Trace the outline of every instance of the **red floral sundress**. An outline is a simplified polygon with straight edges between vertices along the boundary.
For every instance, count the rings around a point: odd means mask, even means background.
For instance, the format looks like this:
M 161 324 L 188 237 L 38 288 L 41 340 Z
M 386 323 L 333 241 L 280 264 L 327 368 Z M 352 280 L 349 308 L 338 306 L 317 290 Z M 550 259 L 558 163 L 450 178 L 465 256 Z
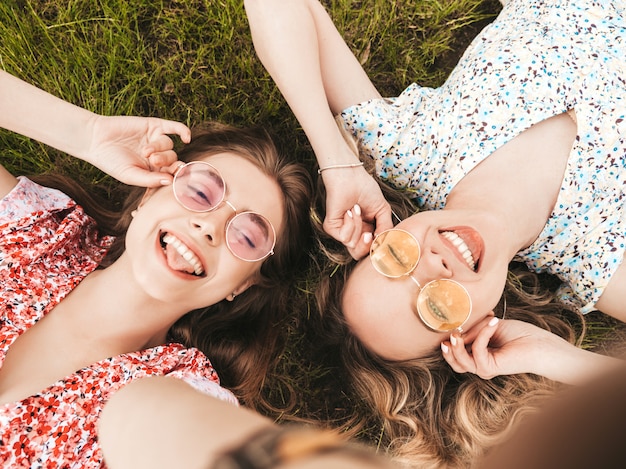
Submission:
M 105 468 L 97 437 L 96 426 L 102 408 L 112 394 L 121 387 L 136 379 L 153 375 L 167 375 L 182 379 L 204 392 L 238 405 L 234 395 L 220 386 L 218 376 L 205 355 L 195 348 L 187 349 L 180 344 L 171 343 L 161 346 L 108 358 L 77 371 L 24 400 L 0 406 L 0 468 Z M 46 314 L 88 274 L 95 269 L 112 242 L 112 238 L 99 236 L 94 221 L 72 200 L 61 192 L 40 186 L 25 178 L 19 178 L 18 184 L 0 203 L 0 283 L 2 290 L 0 301 L 0 367 L 8 349 L 15 339 Z

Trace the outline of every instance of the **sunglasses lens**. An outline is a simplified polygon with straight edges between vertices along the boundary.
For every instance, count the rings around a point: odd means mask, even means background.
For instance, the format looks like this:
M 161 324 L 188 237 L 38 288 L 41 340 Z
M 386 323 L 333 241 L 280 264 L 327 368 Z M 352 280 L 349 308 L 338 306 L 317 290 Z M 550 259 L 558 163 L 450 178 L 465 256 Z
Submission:
M 376 270 L 380 273 L 388 277 L 396 278 L 408 274 L 414 270 L 420 258 L 420 248 L 419 244 L 413 235 L 403 230 L 397 229 L 392 229 L 379 234 L 372 243 L 370 250 L 370 258 Z
M 209 211 L 215 209 L 223 200 L 225 193 L 225 186 L 224 181 L 219 173 L 214 167 L 207 163 L 203 162 L 191 162 L 181 168 L 176 174 L 173 184 L 173 188 L 175 196 L 182 205 L 189 210 L 199 212 Z
M 460 284 L 452 280 L 444 279 L 432 281 L 425 285 L 419 293 L 417 301 L 417 311 L 424 323 L 433 330 L 442 332 L 446 332 L 454 330 L 462 326 L 469 317 L 471 312 L 471 299 L 466 289 Z
M 259 214 L 252 212 L 242 212 L 234 217 L 230 222 L 226 231 L 227 239 L 227 243 L 232 253 L 243 260 L 250 261 L 257 261 L 263 259 L 272 253 L 275 245 L 276 237 L 274 229 L 270 222 L 266 218 Z

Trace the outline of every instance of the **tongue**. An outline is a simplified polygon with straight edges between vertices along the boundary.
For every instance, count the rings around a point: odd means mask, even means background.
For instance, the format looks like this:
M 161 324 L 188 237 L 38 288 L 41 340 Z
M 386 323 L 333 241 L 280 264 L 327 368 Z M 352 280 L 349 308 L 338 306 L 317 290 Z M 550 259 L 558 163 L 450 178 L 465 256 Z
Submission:
M 184 259 L 176 249 L 170 245 L 167 245 L 166 250 L 168 265 L 174 270 L 181 271 L 189 274 L 193 274 L 194 270 L 190 263 Z
M 482 249 L 483 243 L 482 239 L 478 233 L 474 230 L 470 228 L 460 228 L 453 231 L 465 242 L 469 249 L 475 262 L 477 262 L 482 254 Z

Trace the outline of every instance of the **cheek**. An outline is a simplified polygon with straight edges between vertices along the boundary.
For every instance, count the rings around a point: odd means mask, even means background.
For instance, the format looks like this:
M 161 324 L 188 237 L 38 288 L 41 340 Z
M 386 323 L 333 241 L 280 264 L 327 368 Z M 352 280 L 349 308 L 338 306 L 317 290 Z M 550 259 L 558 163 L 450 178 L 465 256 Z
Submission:
M 228 259 L 227 261 L 223 258 L 218 266 L 214 277 L 212 280 L 217 289 L 224 292 L 224 296 L 230 295 L 235 290 L 243 285 L 254 284 L 259 275 L 260 263 L 250 263 L 236 259 Z M 229 257 L 233 257 L 231 254 Z
M 126 232 L 125 237 L 125 250 L 132 254 L 138 249 L 140 243 L 139 238 L 144 230 L 145 231 L 144 225 L 140 215 L 136 214 L 131 221 Z
M 467 287 L 472 299 L 472 316 L 471 321 L 478 321 L 492 312 L 498 304 L 503 294 L 505 280 L 502 278 L 494 278 L 492 279 L 486 279 L 470 287 Z
M 157 225 L 157 218 L 148 210 L 139 209 L 132 219 L 126 232 L 125 239 L 125 249 L 128 251 L 140 251 L 151 248 L 153 242 L 156 243 L 157 241 L 156 237 L 158 232 Z

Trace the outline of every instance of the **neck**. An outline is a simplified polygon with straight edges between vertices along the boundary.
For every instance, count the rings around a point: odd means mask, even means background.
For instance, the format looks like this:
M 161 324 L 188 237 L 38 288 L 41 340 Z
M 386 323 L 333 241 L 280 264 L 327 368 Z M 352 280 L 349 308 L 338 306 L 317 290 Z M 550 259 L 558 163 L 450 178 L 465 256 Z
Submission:
M 168 330 L 177 319 L 183 315 L 186 311 L 175 314 L 171 304 L 165 304 L 148 297 L 129 280 L 128 276 L 121 275 L 115 264 L 106 269 L 92 272 L 60 303 L 60 310 L 67 318 L 66 324 L 73 329 L 77 335 L 88 338 L 95 343 L 99 343 L 123 353 L 131 352 L 165 343 Z
M 499 237 L 505 244 L 501 247 L 506 250 L 509 257 L 513 258 L 516 253 L 532 244 L 542 230 L 553 207 L 541 196 L 533 197 L 524 185 L 516 185 L 512 178 L 502 175 L 498 178 L 494 178 L 487 183 L 484 182 L 477 186 L 471 184 L 461 187 L 457 186 L 448 198 L 445 209 L 456 209 L 474 212 L 477 225 L 484 223 L 500 233 Z
M 508 241 L 513 255 L 533 243 L 544 228 L 556 202 L 569 156 L 576 133 L 576 127 L 571 119 L 565 114 L 553 117 L 534 125 L 501 147 L 464 177 L 452 191 L 447 201 L 446 207 L 455 208 L 476 209 L 496 219 L 499 227 L 507 232 L 509 237 Z

